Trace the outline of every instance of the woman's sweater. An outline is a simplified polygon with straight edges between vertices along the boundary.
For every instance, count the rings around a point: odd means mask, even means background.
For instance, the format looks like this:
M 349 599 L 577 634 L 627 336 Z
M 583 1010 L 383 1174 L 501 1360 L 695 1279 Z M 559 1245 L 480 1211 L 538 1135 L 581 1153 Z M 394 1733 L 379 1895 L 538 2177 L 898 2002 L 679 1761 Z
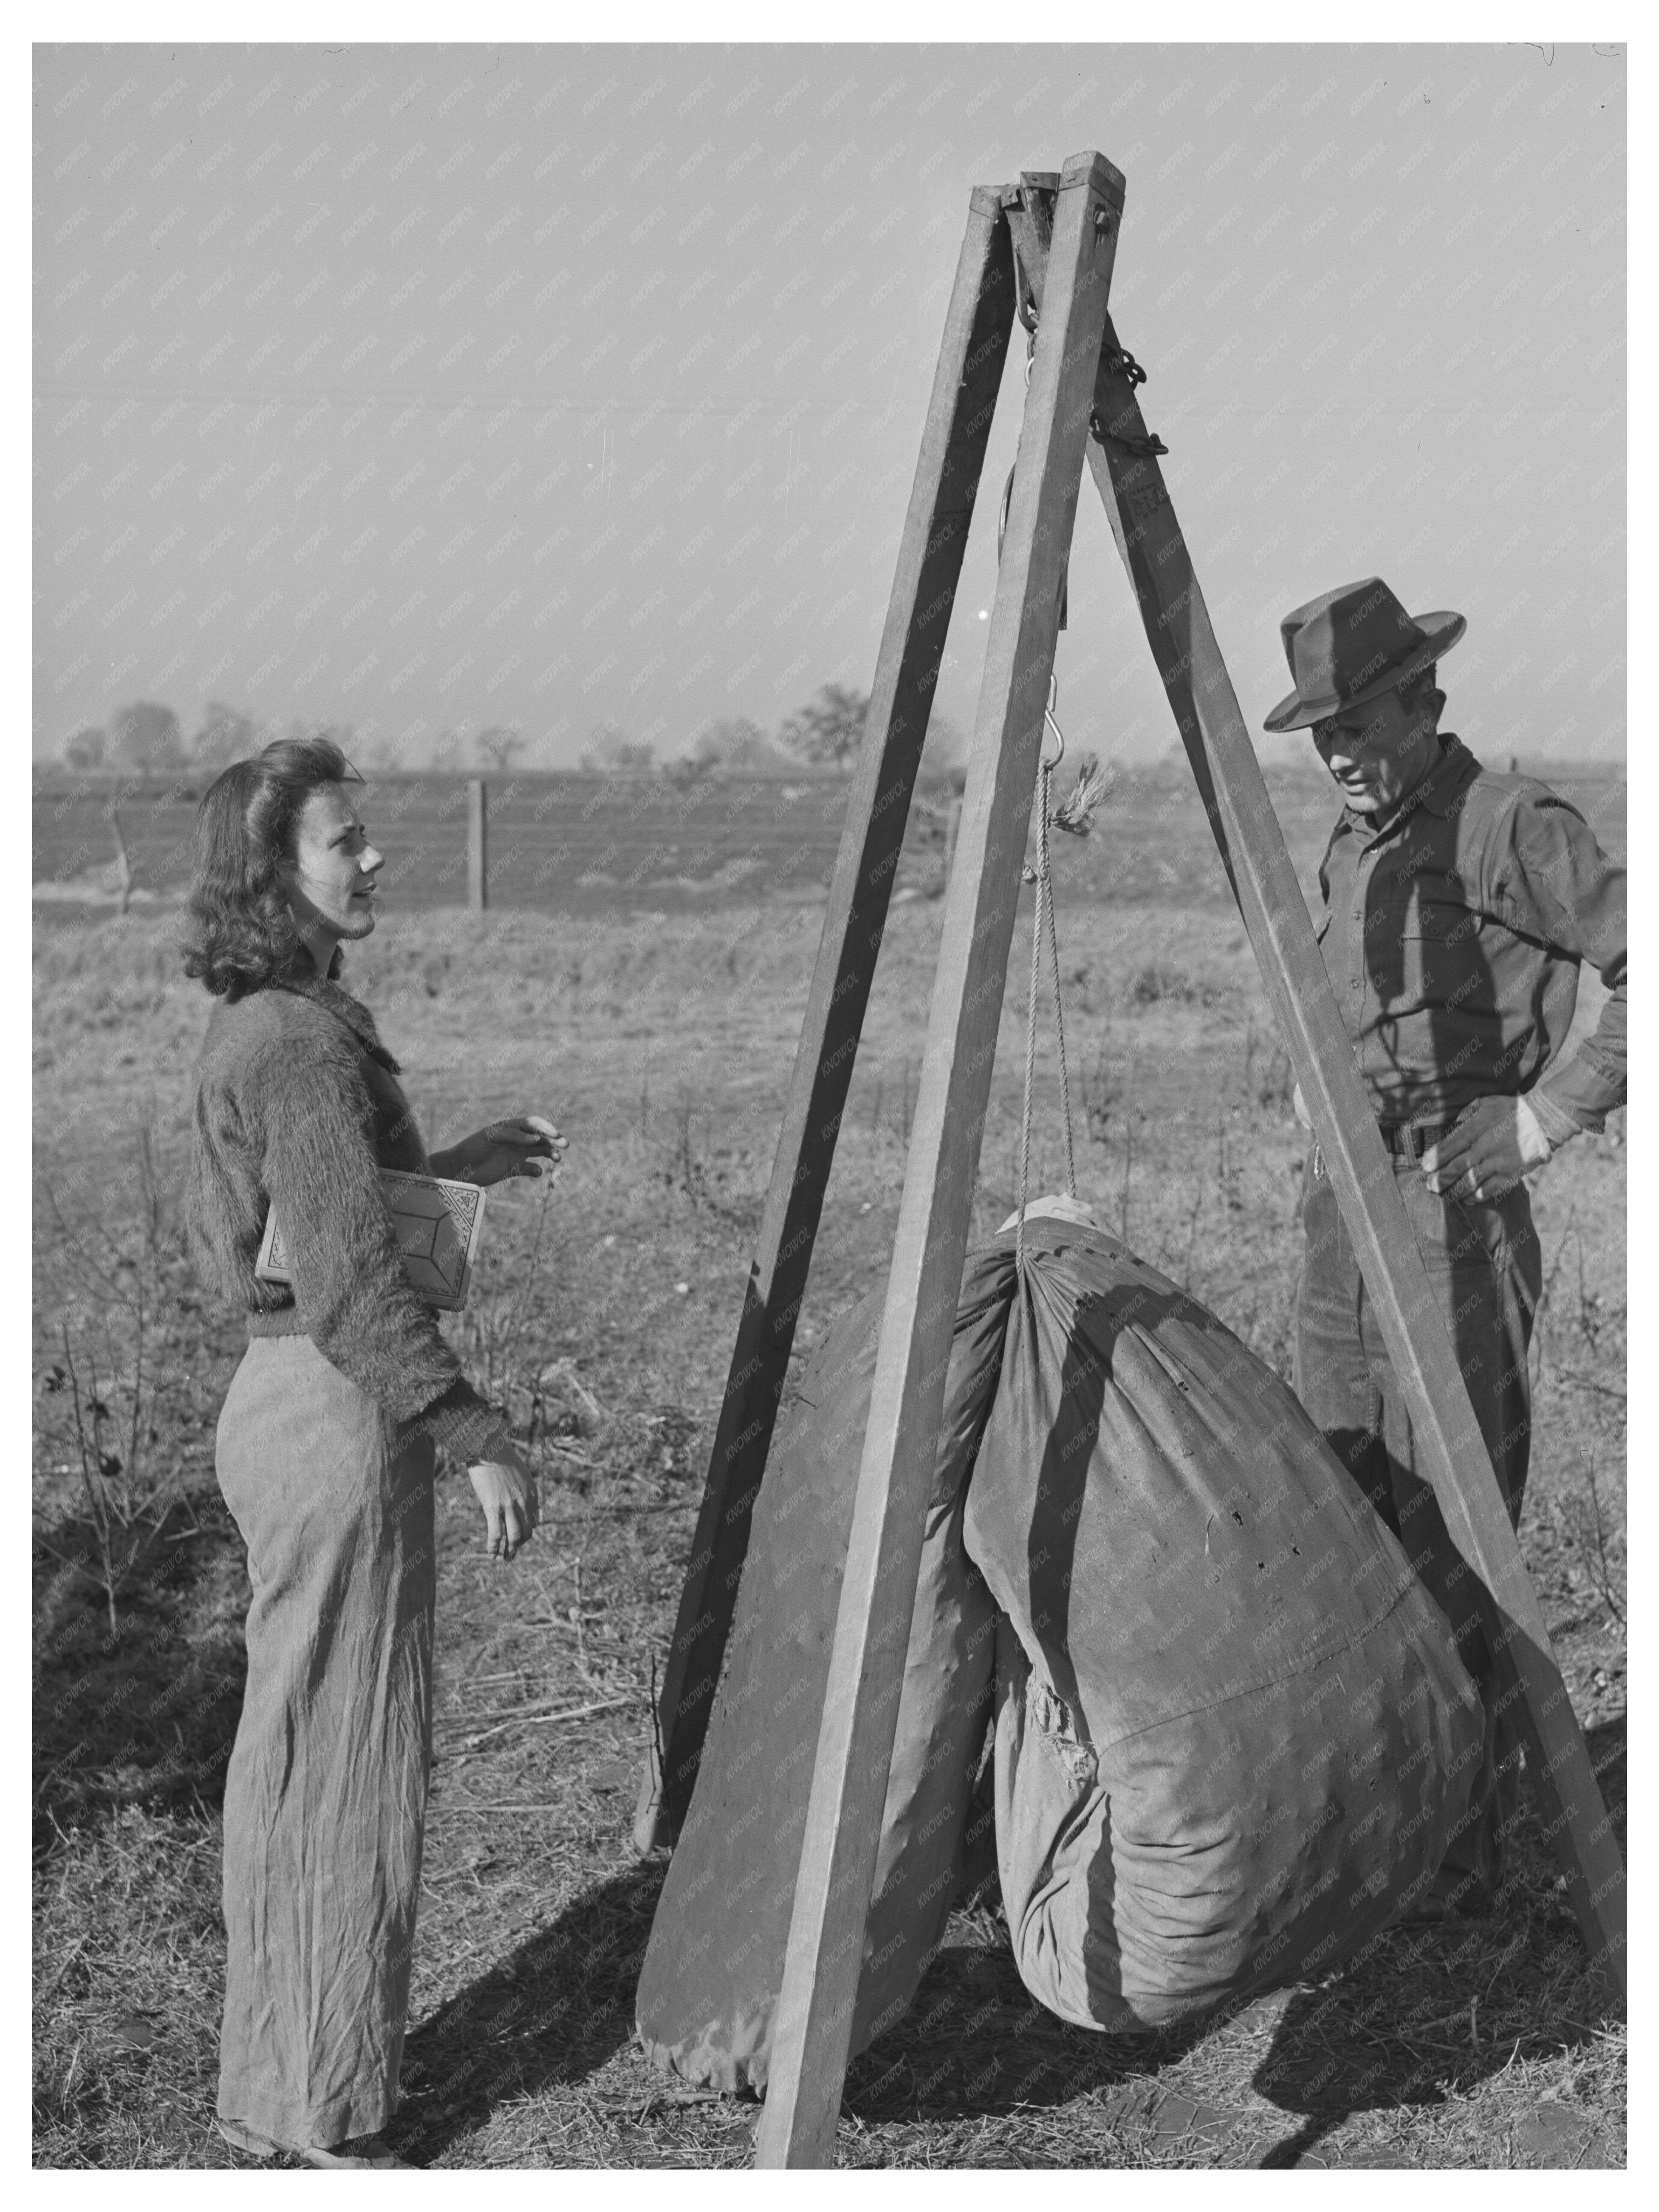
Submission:
M 457 1459 L 476 1458 L 505 1419 L 465 1381 L 458 1359 L 404 1271 L 377 1176 L 381 1169 L 430 1173 L 428 1158 L 370 1012 L 337 984 L 312 975 L 288 980 L 215 1005 L 198 1063 L 185 1216 L 194 1259 L 206 1285 L 246 1311 L 250 1335 L 307 1334 L 325 1358 L 400 1424 L 417 1420 Z M 270 1207 L 280 1220 L 293 1287 L 258 1279 L 254 1269 Z

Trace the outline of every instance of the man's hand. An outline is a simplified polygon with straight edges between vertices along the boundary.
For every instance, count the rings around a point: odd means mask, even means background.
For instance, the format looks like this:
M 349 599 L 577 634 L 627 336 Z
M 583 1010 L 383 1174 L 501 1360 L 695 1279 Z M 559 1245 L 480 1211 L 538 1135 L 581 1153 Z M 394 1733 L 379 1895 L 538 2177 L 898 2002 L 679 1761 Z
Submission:
M 469 1477 L 484 1513 L 490 1554 L 510 1561 L 519 1548 L 531 1539 L 538 1520 L 538 1501 L 534 1474 L 516 1448 L 502 1436 L 489 1444 L 492 1456 L 469 1468 Z
M 1548 1161 L 1553 1148 L 1528 1102 L 1522 1097 L 1491 1097 L 1479 1100 L 1440 1140 L 1425 1149 L 1420 1162 L 1429 1188 L 1439 1195 L 1486 1200 L 1500 1198 L 1516 1187 L 1526 1174 Z
M 512 1177 L 535 1177 L 556 1173 L 568 1141 L 546 1118 L 533 1115 L 507 1118 L 494 1122 L 465 1138 L 442 1155 L 434 1156 L 434 1170 L 485 1188 Z

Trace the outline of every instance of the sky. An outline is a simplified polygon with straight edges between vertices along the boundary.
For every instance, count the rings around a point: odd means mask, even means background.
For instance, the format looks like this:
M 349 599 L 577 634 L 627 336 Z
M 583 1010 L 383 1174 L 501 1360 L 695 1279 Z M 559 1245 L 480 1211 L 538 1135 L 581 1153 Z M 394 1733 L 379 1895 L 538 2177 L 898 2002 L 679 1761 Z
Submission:
M 970 189 L 1097 149 L 1127 179 L 1111 304 L 1120 337 L 1149 373 L 1140 397 L 1247 721 L 1270 761 L 1306 746 L 1259 729 L 1287 685 L 1279 619 L 1333 584 L 1380 574 L 1413 612 L 1456 608 L 1470 627 L 1443 671 L 1451 726 L 1489 759 L 1622 757 L 1626 680 L 1626 48 L 1516 46 L 65 46 L 33 51 L 33 751 L 40 757 L 137 697 L 172 704 L 191 732 L 211 698 L 272 721 L 347 724 L 380 761 L 441 758 L 447 736 L 508 726 L 549 765 L 571 762 L 606 726 L 672 757 L 721 718 L 776 726 L 826 681 L 869 688 Z M 1085 480 L 1056 672 L 1066 738 L 1132 763 L 1164 755 L 1176 734 L 1097 495 Z M 1018 440 L 1024 347 L 1013 346 L 935 710 L 970 733 L 994 579 L 994 507 Z

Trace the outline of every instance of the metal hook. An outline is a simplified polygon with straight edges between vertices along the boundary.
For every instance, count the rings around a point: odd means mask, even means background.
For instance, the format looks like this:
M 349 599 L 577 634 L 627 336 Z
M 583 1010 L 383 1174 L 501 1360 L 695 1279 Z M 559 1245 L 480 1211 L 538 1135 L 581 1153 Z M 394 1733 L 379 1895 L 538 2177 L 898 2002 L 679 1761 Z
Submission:
M 1051 672 L 1048 700 L 1044 710 L 1044 722 L 1047 729 L 1053 732 L 1058 749 L 1052 760 L 1039 759 L 1040 768 L 1052 775 L 1059 767 L 1065 754 L 1065 737 L 1055 718 L 1054 711 L 1057 702 L 1057 676 Z

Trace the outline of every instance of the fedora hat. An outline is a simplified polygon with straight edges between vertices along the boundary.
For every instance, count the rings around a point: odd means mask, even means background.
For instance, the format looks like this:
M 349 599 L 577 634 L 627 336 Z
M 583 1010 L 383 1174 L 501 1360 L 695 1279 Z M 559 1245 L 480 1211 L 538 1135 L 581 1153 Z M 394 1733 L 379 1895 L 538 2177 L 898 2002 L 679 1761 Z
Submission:
M 1439 611 L 1412 618 L 1384 582 L 1374 577 L 1334 588 L 1291 612 L 1280 623 L 1286 658 L 1296 687 L 1264 720 L 1267 730 L 1279 732 L 1314 724 L 1346 707 L 1361 703 L 1406 683 L 1460 641 L 1468 625 L 1462 614 Z

